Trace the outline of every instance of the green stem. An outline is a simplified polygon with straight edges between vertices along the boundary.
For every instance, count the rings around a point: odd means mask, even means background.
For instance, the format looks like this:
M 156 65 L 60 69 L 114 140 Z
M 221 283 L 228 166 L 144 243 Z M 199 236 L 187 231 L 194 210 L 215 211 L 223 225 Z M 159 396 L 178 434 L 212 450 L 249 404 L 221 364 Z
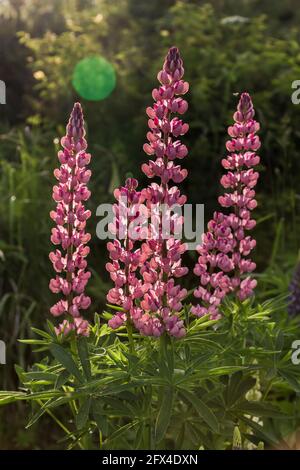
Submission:
M 103 445 L 103 437 L 102 432 L 103 431 L 99 430 L 99 449 L 102 449 Z
M 152 450 L 152 421 L 150 416 L 149 420 L 148 429 L 148 450 Z
M 128 333 L 129 349 L 130 353 L 133 354 L 135 353 L 134 342 L 133 337 L 132 324 L 130 320 L 131 319 L 127 319 L 126 323 L 127 335 Z
M 78 356 L 77 341 L 77 337 L 75 334 L 71 339 L 70 344 L 70 348 L 72 356 L 76 358 Z
M 166 362 L 165 359 L 165 353 L 167 346 L 167 336 L 165 332 L 160 336 L 159 344 L 159 348 L 160 360 L 161 364 L 162 362 Z
M 269 393 L 271 389 L 273 382 L 273 378 L 271 379 L 270 380 L 267 386 L 264 394 L 262 399 L 263 401 L 266 400 L 267 396 Z
M 56 423 L 64 432 L 74 440 L 74 437 L 73 437 L 71 432 L 56 416 L 48 409 L 45 410 L 45 411 Z M 41 406 L 43 406 L 43 404 L 41 400 L 37 400 L 38 404 Z M 79 440 L 78 444 L 81 449 L 83 449 L 83 447 Z

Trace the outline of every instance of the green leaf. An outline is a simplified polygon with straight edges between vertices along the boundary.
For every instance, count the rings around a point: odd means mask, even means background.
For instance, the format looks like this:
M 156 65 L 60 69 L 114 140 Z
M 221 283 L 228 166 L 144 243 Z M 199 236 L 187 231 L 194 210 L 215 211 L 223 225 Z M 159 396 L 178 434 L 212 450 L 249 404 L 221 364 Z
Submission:
M 183 422 L 179 429 L 178 435 L 177 435 L 175 443 L 175 449 L 181 450 L 184 441 L 185 433 L 185 422 Z
M 252 388 L 253 388 L 256 383 L 256 379 L 252 377 L 247 377 L 243 379 L 241 370 L 231 376 L 226 392 L 226 401 L 229 406 L 233 405 L 237 401 L 244 398 L 246 393 Z
M 31 394 L 20 392 L 0 392 L 0 405 L 4 405 L 10 403 L 21 400 L 28 400 L 48 399 L 57 396 L 59 396 L 59 392 L 52 390 L 48 390 L 50 391 L 46 391 L 31 393 Z
M 212 368 L 208 370 L 208 376 L 213 376 L 226 375 L 240 370 L 244 370 L 248 368 L 244 366 L 222 366 L 218 367 Z
M 49 344 L 48 342 L 44 340 L 32 339 L 18 339 L 18 343 L 19 342 L 23 344 L 30 344 L 45 345 Z
M 297 381 L 297 378 L 291 373 L 278 369 L 278 371 L 281 377 L 289 384 L 292 389 L 299 393 L 300 391 L 300 384 L 299 377 Z
M 197 331 L 207 328 L 210 326 L 211 326 L 217 323 L 218 322 L 220 321 L 218 320 L 209 320 L 207 321 L 197 325 L 196 328 Z
M 255 431 L 255 435 L 261 440 L 271 445 L 276 445 L 278 444 L 278 440 L 276 436 L 270 431 L 269 432 L 265 430 L 262 426 L 258 424 L 254 421 L 244 416 L 239 417 L 243 421 L 250 427 Z
M 21 383 L 23 383 L 23 380 L 25 372 L 23 368 L 16 364 L 14 367 L 15 367 L 15 370 L 19 380 L 20 380 Z
M 284 413 L 276 407 L 269 403 L 256 401 L 251 402 L 246 400 L 237 405 L 234 409 L 242 413 L 258 417 L 286 418 L 289 416 Z
M 78 381 L 82 383 L 83 379 L 79 369 L 75 363 L 71 355 L 66 349 L 59 345 L 55 343 L 54 343 L 50 345 L 50 350 L 53 355 L 57 361 L 63 365 L 68 371 L 71 374 L 76 377 Z
M 82 337 L 78 339 L 77 344 L 78 353 L 82 366 L 85 376 L 87 380 L 91 379 L 91 369 L 88 350 L 87 341 L 86 337 Z
M 128 417 L 132 416 L 133 418 L 135 414 L 133 410 L 129 403 L 127 405 L 127 403 L 116 398 L 110 396 L 108 397 L 103 396 L 101 400 L 104 403 L 102 404 L 106 404 L 111 407 L 110 408 L 109 413 L 110 413 L 114 414 L 116 411 L 120 413 L 120 415 Z
M 95 400 L 93 400 L 92 405 L 92 411 L 93 417 L 96 423 L 99 430 L 100 431 L 101 431 L 104 436 L 107 436 L 108 432 L 108 421 L 103 410 L 103 403 Z
M 144 422 L 141 422 L 138 427 L 136 431 L 136 433 L 134 445 L 134 449 L 137 450 L 140 448 L 143 439 L 144 429 L 145 425 Z
M 33 372 L 28 372 L 23 374 L 23 381 L 25 382 L 28 380 L 43 380 L 51 382 L 54 382 L 56 379 L 56 374 L 48 372 L 36 371 L 31 371 Z
M 55 328 L 53 324 L 48 319 L 47 321 L 47 326 L 50 333 L 51 334 L 52 334 L 55 339 L 57 336 L 55 332 Z
M 38 335 L 41 336 L 46 339 L 50 341 L 52 340 L 52 338 L 50 334 L 42 330 L 38 329 L 34 327 L 31 327 L 31 330 Z
M 27 429 L 33 425 L 46 411 L 49 403 L 54 401 L 57 399 L 49 399 L 43 406 L 39 406 L 39 408 L 37 412 L 31 417 L 25 428 Z
M 59 388 L 63 386 L 68 380 L 70 376 L 70 375 L 69 371 L 65 369 L 57 376 L 57 379 L 54 388 Z
M 114 432 L 107 438 L 106 443 L 110 442 L 115 439 L 118 438 L 119 438 L 129 430 L 138 424 L 138 421 L 134 421 L 132 422 L 127 424 L 119 428 Z
M 173 408 L 174 394 L 172 387 L 166 387 L 163 391 L 163 395 L 159 411 L 157 416 L 155 428 L 155 441 L 160 442 L 164 437 L 170 422 L 171 417 Z
M 26 394 L 22 392 L 12 392 L 6 391 L 8 392 L 2 391 L 4 392 L 0 392 L 0 406 L 15 402 L 18 400 L 23 399 L 26 397 Z
M 190 403 L 198 414 L 205 422 L 215 433 L 219 432 L 219 424 L 217 419 L 215 415 L 209 407 L 200 399 L 193 393 L 186 390 L 180 392 L 183 398 Z
M 88 420 L 91 402 L 91 397 L 85 398 L 81 405 L 75 419 L 77 429 L 83 429 L 86 424 Z
M 125 313 L 125 309 L 122 307 L 110 304 L 106 304 L 108 307 L 112 309 L 118 311 L 122 311 L 120 312 L 124 311 Z

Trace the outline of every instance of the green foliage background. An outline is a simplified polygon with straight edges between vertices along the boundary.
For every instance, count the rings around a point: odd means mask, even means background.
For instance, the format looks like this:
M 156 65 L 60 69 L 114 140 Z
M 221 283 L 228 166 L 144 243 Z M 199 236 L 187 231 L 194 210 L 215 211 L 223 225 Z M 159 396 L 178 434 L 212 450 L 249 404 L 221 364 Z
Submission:
M 220 160 L 225 151 L 226 126 L 230 123 L 236 100 L 234 93 L 246 91 L 251 92 L 261 127 L 261 175 L 258 189 L 259 207 L 255 214 L 259 222 L 255 232 L 257 247 L 255 256 L 260 276 L 259 299 L 287 292 L 290 274 L 298 258 L 300 226 L 299 214 L 300 144 L 300 107 L 291 103 L 291 83 L 300 78 L 300 16 L 297 0 L 246 0 L 236 1 L 216 0 L 208 2 L 196 0 L 50 0 L 8 0 L 0 4 L 1 78 L 7 85 L 7 104 L 0 109 L 0 336 L 8 345 L 8 365 L 0 370 L 0 388 L 9 388 L 17 385 L 13 365 L 16 361 L 24 367 L 32 359 L 26 345 L 17 345 L 17 338 L 31 337 L 30 325 L 43 326 L 52 300 L 47 286 L 52 272 L 48 262 L 50 222 L 52 174 L 57 162 L 58 138 L 63 135 L 65 123 L 74 101 L 79 99 L 71 84 L 73 68 L 79 60 L 92 54 L 100 54 L 114 65 L 117 75 L 117 87 L 109 98 L 101 102 L 82 102 L 88 127 L 89 148 L 92 154 L 92 189 L 90 230 L 93 236 L 92 251 L 89 260 L 94 274 L 88 290 L 94 300 L 91 312 L 102 310 L 109 281 L 104 269 L 105 244 L 95 237 L 96 218 L 95 211 L 98 204 L 112 201 L 112 191 L 130 171 L 143 185 L 145 181 L 139 167 L 146 158 L 142 150 L 146 129 L 145 107 L 152 102 L 151 91 L 156 83 L 156 74 L 169 47 L 176 44 L 180 49 L 185 62 L 186 78 L 190 83 L 189 108 L 186 118 L 190 125 L 190 131 L 186 138 L 190 153 L 185 163 L 190 173 L 183 189 L 191 203 L 204 203 L 207 220 L 216 206 L 221 171 Z M 0 446 L 30 447 L 22 433 L 16 440 L 0 420 Z M 33 439 L 36 446 L 48 446 L 47 439 Z M 192 266 L 195 254 L 187 254 L 186 263 Z M 23 418 L 20 407 L 17 422 Z M 191 276 L 189 288 L 196 282 Z

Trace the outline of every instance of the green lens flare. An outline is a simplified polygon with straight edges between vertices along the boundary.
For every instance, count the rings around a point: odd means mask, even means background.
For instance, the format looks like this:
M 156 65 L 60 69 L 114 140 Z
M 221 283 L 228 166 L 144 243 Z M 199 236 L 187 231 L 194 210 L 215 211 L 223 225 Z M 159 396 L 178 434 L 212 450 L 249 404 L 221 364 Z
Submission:
M 113 66 L 105 59 L 99 56 L 91 56 L 83 59 L 77 63 L 74 69 L 72 80 L 72 83 L 77 93 L 86 100 L 95 101 L 103 100 L 109 96 L 115 87 L 116 83 L 116 75 Z

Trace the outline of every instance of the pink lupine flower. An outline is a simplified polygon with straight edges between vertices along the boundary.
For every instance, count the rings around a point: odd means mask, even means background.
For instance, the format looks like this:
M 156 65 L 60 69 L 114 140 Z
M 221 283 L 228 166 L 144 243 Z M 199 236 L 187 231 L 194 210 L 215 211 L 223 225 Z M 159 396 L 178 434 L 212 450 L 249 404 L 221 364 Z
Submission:
M 57 274 L 50 282 L 49 287 L 52 292 L 64 296 L 49 310 L 53 316 L 59 316 L 66 315 L 67 317 L 55 330 L 57 335 L 62 334 L 66 335 L 72 331 L 79 335 L 87 336 L 89 332 L 89 323 L 81 317 L 81 310 L 87 309 L 91 302 L 90 298 L 84 295 L 84 290 L 90 276 L 90 272 L 86 270 L 87 266 L 86 257 L 89 253 L 89 249 L 86 245 L 90 239 L 90 234 L 85 233 L 86 221 L 91 215 L 90 211 L 85 209 L 83 202 L 90 198 L 90 192 L 86 186 L 92 173 L 84 167 L 90 160 L 90 155 L 86 153 L 87 143 L 84 137 L 85 135 L 83 116 L 80 103 L 75 103 L 66 130 L 66 136 L 61 139 L 63 149 L 58 154 L 58 158 L 61 164 L 60 168 L 54 171 L 54 175 L 59 183 L 53 187 L 53 199 L 57 203 L 56 210 L 49 212 L 56 225 L 52 230 L 51 240 L 53 244 L 62 247 L 50 253 L 49 257 Z
M 184 72 L 182 59 L 177 48 L 172 46 L 167 55 L 162 70 L 158 73 L 159 87 L 153 90 L 152 95 L 155 101 L 154 105 L 146 109 L 149 119 L 148 123 L 150 130 L 147 135 L 148 142 L 143 147 L 146 154 L 155 156 L 157 160 L 152 160 L 142 165 L 142 170 L 149 178 L 158 177 L 161 184 L 152 183 L 144 192 L 146 205 L 150 212 L 156 205 L 157 219 L 156 227 L 151 223 L 148 238 L 141 248 L 146 258 L 141 271 L 144 281 L 150 282 L 151 286 L 145 293 L 138 309 L 134 313 L 135 322 L 142 333 L 146 335 L 160 336 L 164 331 L 168 332 L 171 336 L 180 337 L 186 333 L 183 323 L 179 318 L 178 313 L 182 308 L 182 300 L 188 291 L 175 284 L 174 278 L 183 277 L 188 272 L 187 268 L 181 266 L 181 257 L 185 250 L 185 245 L 174 237 L 174 232 L 183 224 L 183 218 L 171 214 L 173 205 L 181 206 L 185 203 L 186 199 L 176 186 L 169 186 L 170 182 L 179 183 L 187 177 L 187 171 L 174 163 L 175 158 L 183 159 L 188 153 L 187 148 L 178 138 L 188 131 L 189 126 L 178 117 L 171 114 L 177 113 L 181 115 L 187 110 L 189 104 L 180 96 L 188 92 L 189 84 L 182 79 Z M 166 237 L 164 230 L 164 222 L 169 222 L 169 232 Z M 166 206 L 163 214 L 161 205 Z
M 175 238 L 174 234 L 184 222 L 182 217 L 172 213 L 172 206 L 182 206 L 187 198 L 181 195 L 177 186 L 169 186 L 170 182 L 179 183 L 187 176 L 187 171 L 174 163 L 175 158 L 182 159 L 188 154 L 187 147 L 177 138 L 188 131 L 188 125 L 176 116 L 171 116 L 175 113 L 182 115 L 188 108 L 187 102 L 180 96 L 188 92 L 188 83 L 182 80 L 184 70 L 178 49 L 174 47 L 169 50 L 162 69 L 157 76 L 161 86 L 151 92 L 155 103 L 146 110 L 150 130 L 147 134 L 148 141 L 143 147 L 146 154 L 154 158 L 142 165 L 142 171 L 150 178 L 158 177 L 161 184 L 153 183 L 141 192 L 136 191 L 137 181 L 132 179 L 127 180 L 125 186 L 114 193 L 117 200 L 124 194 L 126 203 L 114 207 L 115 219 L 109 230 L 116 235 L 125 224 L 125 241 L 117 239 L 107 245 L 111 262 L 106 267 L 115 286 L 109 291 L 107 298 L 109 302 L 122 307 L 124 311 L 116 313 L 109 323 L 112 328 L 117 328 L 127 321 L 132 322 L 142 335 L 158 337 L 166 332 L 175 337 L 181 337 L 186 333 L 183 323 L 177 315 L 182 308 L 182 301 L 188 291 L 175 284 L 174 278 L 182 277 L 187 273 L 187 269 L 181 265 L 181 257 L 185 250 L 185 245 Z M 130 224 L 142 213 L 146 219 L 152 219 L 146 230 L 139 227 L 134 235 L 128 231 Z M 164 237 L 165 224 L 169 230 L 168 236 Z
M 256 285 L 256 281 L 249 276 L 256 266 L 250 259 L 246 258 L 256 245 L 256 241 L 245 233 L 254 228 L 256 223 L 251 217 L 251 211 L 257 207 L 254 188 L 260 175 L 252 167 L 259 165 L 260 159 L 256 152 L 260 146 L 260 141 L 256 133 L 259 129 L 259 125 L 254 119 L 254 111 L 252 102 L 248 93 L 242 93 L 234 117 L 235 125 L 228 127 L 228 133 L 231 138 L 225 145 L 230 154 L 221 162 L 227 173 L 221 179 L 222 186 L 230 191 L 219 197 L 219 204 L 225 208 L 232 208 L 233 212 L 226 214 L 216 212 L 208 225 L 208 230 L 203 236 L 201 245 L 198 249 L 199 257 L 193 272 L 200 277 L 200 287 L 195 290 L 194 295 L 202 301 L 201 305 L 192 306 L 192 313 L 199 316 L 210 314 L 211 318 L 216 319 L 220 317 L 219 307 L 223 298 L 230 292 L 235 292 L 237 297 L 242 301 L 251 296 Z
M 110 327 L 114 329 L 118 328 L 126 322 L 126 320 L 130 321 L 130 313 L 134 306 L 134 300 L 142 297 L 147 287 L 142 280 L 137 278 L 137 268 L 144 259 L 140 248 L 135 248 L 135 244 L 143 234 L 139 232 L 139 227 L 131 228 L 133 223 L 139 216 L 142 211 L 146 209 L 143 204 L 144 198 L 143 194 L 136 190 L 138 183 L 136 179 L 128 178 L 125 183 L 125 186 L 115 190 L 114 195 L 118 203 L 113 206 L 115 216 L 113 224 L 109 227 L 113 234 L 117 234 L 121 240 L 116 239 L 112 242 L 108 242 L 107 246 L 110 258 L 113 262 L 107 263 L 106 268 L 109 273 L 111 278 L 115 285 L 107 294 L 107 301 L 123 308 L 124 312 L 117 312 L 108 323 Z M 120 232 L 124 236 L 120 237 Z
M 65 319 L 64 319 L 62 323 L 57 327 L 55 327 L 55 332 L 57 336 L 62 334 L 63 335 L 67 336 L 70 332 L 75 330 L 75 326 L 73 322 L 72 323 Z
M 123 325 L 126 321 L 127 317 L 125 313 L 121 312 L 117 312 L 109 321 L 108 324 L 112 329 L 116 329 Z

